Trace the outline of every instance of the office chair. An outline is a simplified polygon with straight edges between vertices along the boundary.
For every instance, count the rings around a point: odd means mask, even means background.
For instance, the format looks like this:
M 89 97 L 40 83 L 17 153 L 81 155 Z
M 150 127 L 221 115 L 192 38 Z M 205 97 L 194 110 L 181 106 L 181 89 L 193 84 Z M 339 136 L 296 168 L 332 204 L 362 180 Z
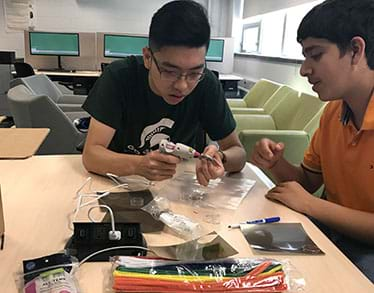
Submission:
M 15 87 L 10 89 L 7 96 L 10 109 L 15 122 L 16 127 L 21 128 L 49 128 L 50 132 L 36 154 L 42 155 L 47 154 L 76 154 L 81 152 L 76 147 L 82 145 L 85 139 L 86 134 L 79 131 L 75 126 L 72 121 L 78 118 L 87 116 L 87 112 L 64 112 L 46 95 L 40 95 L 32 93 L 25 85 L 20 84 Z
M 62 111 L 67 112 L 80 112 L 84 110 L 81 107 L 87 97 L 83 95 L 73 95 L 63 94 L 59 88 L 44 74 L 39 74 L 23 78 L 18 78 L 11 81 L 11 88 L 20 84 L 24 85 L 35 95 L 46 95 L 60 107 Z
M 30 76 L 35 75 L 35 73 L 32 66 L 30 64 L 22 62 L 16 62 L 15 64 L 14 62 L 15 71 L 16 69 L 16 74 L 18 78 L 26 77 Z

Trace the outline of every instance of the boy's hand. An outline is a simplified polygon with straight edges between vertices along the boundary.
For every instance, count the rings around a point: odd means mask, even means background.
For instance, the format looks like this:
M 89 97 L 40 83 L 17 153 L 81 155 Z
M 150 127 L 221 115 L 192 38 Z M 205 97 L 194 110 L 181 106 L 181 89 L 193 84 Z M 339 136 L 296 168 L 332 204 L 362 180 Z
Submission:
M 216 146 L 212 145 L 208 145 L 202 154 L 206 155 L 214 160 L 209 160 L 206 158 L 202 158 L 196 161 L 196 174 L 198 182 L 202 185 L 207 186 L 210 179 L 215 179 L 224 175 L 224 171 L 225 171 L 220 155 L 218 154 L 218 150 Z
M 309 208 L 312 204 L 312 200 L 316 198 L 308 192 L 298 183 L 294 181 L 290 181 L 288 182 L 284 182 L 279 184 L 275 187 L 268 191 L 269 192 L 265 195 L 267 199 L 273 200 L 281 203 L 296 211 L 301 213 L 308 214 Z
M 284 144 L 280 142 L 278 143 L 266 138 L 264 138 L 257 142 L 253 150 L 251 155 L 250 162 L 259 167 L 263 169 L 269 169 L 273 168 L 282 156 L 284 149 Z
M 177 164 L 181 162 L 180 158 L 170 155 L 161 153 L 157 150 L 158 151 L 153 151 L 141 157 L 139 165 L 138 165 L 136 174 L 144 177 L 150 180 L 159 181 L 167 179 L 172 178 L 176 171 Z

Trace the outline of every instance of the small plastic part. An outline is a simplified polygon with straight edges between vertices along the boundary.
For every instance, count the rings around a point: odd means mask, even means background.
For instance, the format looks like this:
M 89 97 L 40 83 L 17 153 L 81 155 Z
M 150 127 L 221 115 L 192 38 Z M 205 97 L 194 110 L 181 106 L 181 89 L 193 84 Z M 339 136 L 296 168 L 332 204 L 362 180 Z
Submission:
M 119 231 L 109 231 L 109 240 L 116 241 L 121 240 L 121 232 Z

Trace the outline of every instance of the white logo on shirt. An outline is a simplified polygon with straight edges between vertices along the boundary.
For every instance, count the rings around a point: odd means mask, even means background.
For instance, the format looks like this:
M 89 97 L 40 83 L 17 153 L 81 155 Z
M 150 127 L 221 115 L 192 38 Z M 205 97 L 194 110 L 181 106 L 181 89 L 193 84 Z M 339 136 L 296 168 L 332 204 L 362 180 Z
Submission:
M 144 128 L 140 137 L 140 141 L 141 145 L 137 148 L 143 148 L 147 142 L 150 142 L 150 148 L 151 148 L 156 145 L 159 144 L 162 139 L 167 139 L 171 136 L 165 135 L 167 134 L 162 134 L 162 131 L 166 128 L 167 128 L 171 129 L 175 122 L 173 120 L 166 118 L 164 118 L 155 124 L 150 125 Z
M 164 130 L 171 129 L 175 122 L 172 120 L 167 118 L 163 118 L 158 122 L 154 124 L 145 127 L 142 132 L 140 136 L 140 146 L 136 147 L 133 145 L 128 145 L 126 148 L 132 152 L 132 153 L 140 155 L 141 154 L 145 154 L 149 152 L 152 148 L 160 143 L 162 139 L 168 139 L 171 137 L 167 134 L 163 133 Z

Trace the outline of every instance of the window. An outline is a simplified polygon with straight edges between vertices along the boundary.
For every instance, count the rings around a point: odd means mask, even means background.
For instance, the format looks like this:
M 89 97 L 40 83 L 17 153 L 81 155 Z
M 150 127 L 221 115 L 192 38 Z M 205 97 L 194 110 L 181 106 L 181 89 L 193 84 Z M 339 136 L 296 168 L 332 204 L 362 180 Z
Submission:
M 252 53 L 258 53 L 259 51 L 260 34 L 261 30 L 261 22 L 256 22 L 258 23 L 247 24 L 243 26 L 242 40 L 241 47 L 241 52 Z
M 322 0 L 318 0 L 304 4 L 263 14 L 249 17 L 242 20 L 242 30 L 240 51 L 242 53 L 254 53 L 263 56 L 278 57 L 303 60 L 301 45 L 296 42 L 297 29 L 303 17 L 316 5 L 322 2 Z M 239 31 L 234 35 L 238 36 Z

